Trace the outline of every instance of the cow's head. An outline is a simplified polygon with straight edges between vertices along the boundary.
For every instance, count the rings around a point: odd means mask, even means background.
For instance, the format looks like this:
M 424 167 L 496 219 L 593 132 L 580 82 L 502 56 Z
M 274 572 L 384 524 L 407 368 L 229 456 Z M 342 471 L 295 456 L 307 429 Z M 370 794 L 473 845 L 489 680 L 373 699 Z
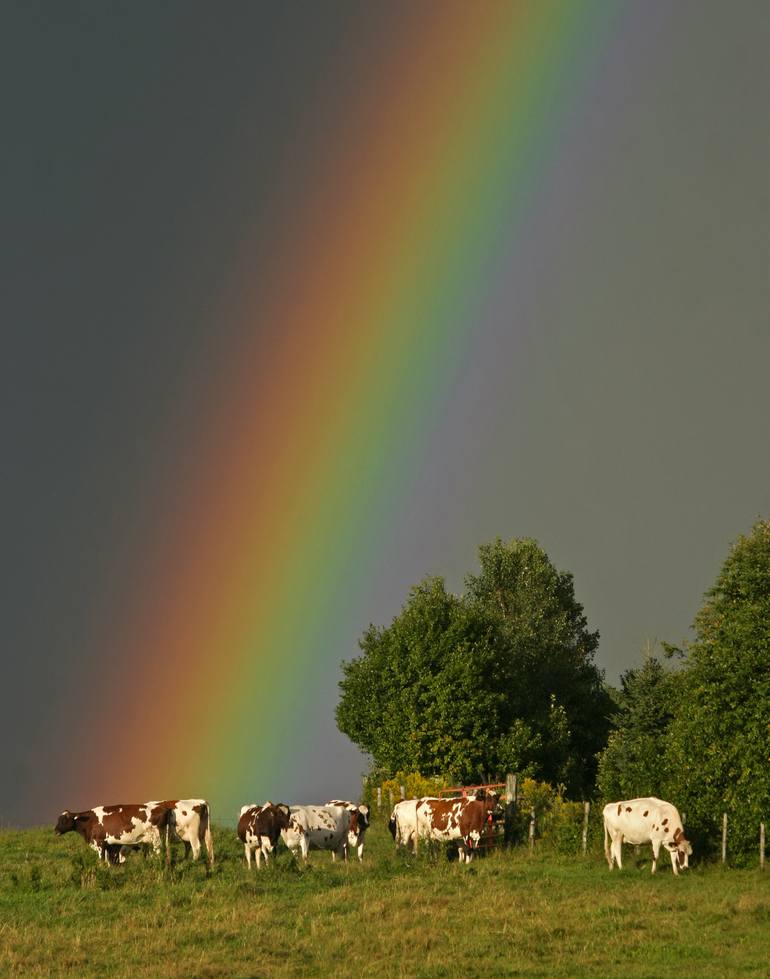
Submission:
M 499 794 L 493 791 L 487 791 L 484 798 L 486 811 L 490 814 L 494 814 L 502 811 L 501 803 Z
M 672 854 L 676 854 L 676 859 L 679 869 L 687 869 L 689 866 L 689 857 L 693 852 L 691 843 L 685 838 L 682 828 L 678 827 L 675 832 L 673 839 L 665 844 Z
M 60 815 L 54 828 L 54 832 L 57 836 L 75 830 L 79 814 L 70 812 L 69 810 L 65 810 Z
M 357 814 L 358 812 L 357 820 L 359 832 L 362 832 L 368 828 L 370 824 L 370 810 L 369 806 L 364 804 L 357 807 Z
M 275 806 L 274 805 L 275 821 L 276 826 L 280 829 L 285 829 L 289 827 L 291 819 L 291 815 L 289 806 L 285 804 L 279 804 Z

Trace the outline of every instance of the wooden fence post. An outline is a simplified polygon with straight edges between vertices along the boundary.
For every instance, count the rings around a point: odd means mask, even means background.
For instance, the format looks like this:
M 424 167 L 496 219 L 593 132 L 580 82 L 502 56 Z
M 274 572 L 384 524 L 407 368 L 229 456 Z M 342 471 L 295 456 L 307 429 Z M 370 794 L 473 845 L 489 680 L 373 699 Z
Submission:
M 535 832 L 535 826 L 536 816 L 535 807 L 533 806 L 530 811 L 529 838 L 529 844 L 530 850 L 534 850 Z
M 760 870 L 764 872 L 765 866 L 765 826 L 764 822 L 760 822 L 759 848 Z
M 377 809 L 378 815 L 381 811 L 382 805 L 382 787 L 378 785 L 377 790 Z
M 515 820 L 517 800 L 517 776 L 514 774 L 506 774 L 506 803 L 504 825 L 504 845 L 507 847 L 512 845 L 515 828 Z
M 389 802 L 391 811 L 392 811 L 394 804 L 394 799 L 393 790 L 389 788 L 388 792 L 389 796 Z
M 723 865 L 726 861 L 727 845 L 727 826 L 728 820 L 727 813 L 723 812 L 722 833 L 722 843 L 721 858 Z
M 400 785 L 400 794 L 401 800 L 405 800 L 406 796 L 405 787 L 402 783 L 402 785 Z
M 584 814 L 582 834 L 582 853 L 584 857 L 587 852 L 587 842 L 590 807 L 590 802 L 586 801 L 584 804 Z

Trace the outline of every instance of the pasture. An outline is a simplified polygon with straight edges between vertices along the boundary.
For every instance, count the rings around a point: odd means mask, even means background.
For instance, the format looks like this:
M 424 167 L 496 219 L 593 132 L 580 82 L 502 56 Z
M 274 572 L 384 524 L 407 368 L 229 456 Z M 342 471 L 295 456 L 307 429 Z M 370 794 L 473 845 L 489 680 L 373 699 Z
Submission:
M 203 864 L 178 861 L 168 870 L 155 858 L 133 854 L 123 867 L 102 866 L 75 834 L 56 839 L 50 829 L 0 832 L 0 975 L 222 976 L 438 977 L 443 976 L 620 976 L 627 977 L 767 975 L 770 952 L 770 874 L 697 864 L 677 880 L 666 865 L 651 877 L 649 847 L 637 859 L 628 847 L 623 872 L 608 872 L 597 837 L 588 856 L 561 856 L 542 847 L 532 855 L 526 847 L 496 852 L 467 866 L 446 859 L 444 851 L 422 852 L 416 857 L 396 852 L 384 821 L 373 820 L 363 866 L 332 864 L 329 853 L 312 853 L 310 866 L 302 869 L 284 849 L 268 870 L 248 873 L 232 828 L 215 828 L 216 865 L 209 877 Z

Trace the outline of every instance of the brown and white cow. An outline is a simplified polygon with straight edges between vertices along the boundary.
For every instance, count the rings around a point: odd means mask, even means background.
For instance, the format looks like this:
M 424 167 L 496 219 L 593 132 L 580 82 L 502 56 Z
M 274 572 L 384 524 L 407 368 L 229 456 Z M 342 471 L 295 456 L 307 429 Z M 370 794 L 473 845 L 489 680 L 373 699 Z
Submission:
M 119 805 L 98 806 L 92 809 L 78 812 L 62 811 L 53 831 L 59 836 L 71 831 L 77 831 L 104 862 L 115 863 L 124 859 L 121 852 L 121 847 L 149 844 L 157 855 L 161 852 L 163 839 L 169 819 L 169 808 L 164 804 L 125 804 Z
M 213 864 L 213 845 L 210 823 L 210 809 L 206 800 L 200 799 L 153 801 L 147 803 L 100 806 L 81 812 L 63 811 L 54 827 L 57 836 L 74 830 L 108 863 L 124 863 L 126 848 L 149 844 L 157 855 L 166 847 L 166 863 L 170 862 L 170 843 L 173 836 L 179 839 L 193 852 L 193 859 L 198 859 L 203 844 L 206 848 L 209 865 Z
M 409 846 L 414 850 L 419 839 L 459 842 L 458 850 L 460 862 L 470 862 L 486 828 L 491 821 L 499 803 L 498 794 L 481 792 L 474 796 L 458 799 L 426 798 L 402 801 L 395 806 L 389 822 L 389 827 L 396 843 L 400 845 Z
M 686 869 L 689 865 L 689 857 L 692 853 L 692 846 L 685 837 L 681 818 L 676 807 L 669 803 L 653 797 L 608 803 L 603 810 L 605 836 L 604 841 L 605 854 L 611 871 L 614 863 L 622 870 L 621 852 L 623 841 L 635 845 L 651 843 L 653 852 L 652 873 L 655 873 L 660 848 L 663 844 L 669 852 L 674 874 L 678 875 L 680 869 Z
M 249 805 L 241 807 L 237 829 L 237 834 L 244 846 L 247 865 L 251 869 L 251 855 L 255 853 L 257 870 L 261 865 L 261 857 L 264 856 L 267 865 L 269 855 L 275 848 L 283 830 L 289 828 L 290 818 L 290 811 L 288 806 L 284 804 L 275 805 L 268 801 L 263 806 Z
M 310 849 L 331 850 L 333 861 L 338 856 L 347 861 L 348 856 L 349 837 L 351 829 L 351 813 L 341 806 L 332 805 L 328 806 L 291 806 L 289 826 L 281 832 L 285 845 L 296 854 L 297 849 L 301 853 L 303 860 L 307 861 Z
M 168 810 L 168 818 L 165 825 L 166 831 L 165 843 L 168 851 L 171 841 L 174 836 L 185 844 L 185 857 L 190 849 L 194 860 L 198 860 L 202 847 L 205 846 L 208 865 L 212 866 L 214 861 L 213 842 L 211 830 L 210 807 L 206 799 L 182 799 L 147 803 L 146 805 L 154 808 L 163 807 Z
M 346 800 L 332 800 L 326 803 L 327 806 L 339 806 L 345 808 L 350 814 L 350 826 L 348 836 L 348 848 L 357 851 L 358 861 L 362 863 L 366 830 L 370 824 L 370 807 L 364 804 L 359 805 Z

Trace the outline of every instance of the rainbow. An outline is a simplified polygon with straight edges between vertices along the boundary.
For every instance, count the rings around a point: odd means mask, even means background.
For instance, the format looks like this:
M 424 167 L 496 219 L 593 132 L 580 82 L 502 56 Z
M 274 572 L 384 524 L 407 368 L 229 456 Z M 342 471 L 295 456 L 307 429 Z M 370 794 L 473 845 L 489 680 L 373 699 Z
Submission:
M 249 278 L 212 312 L 212 333 L 226 316 L 226 336 L 239 338 L 218 354 L 221 378 L 207 395 L 194 445 L 179 446 L 185 476 L 173 518 L 149 518 L 137 546 L 143 557 L 136 584 L 114 602 L 110 618 L 109 650 L 135 664 L 128 677 L 104 688 L 83 719 L 83 728 L 108 725 L 127 745 L 126 762 L 111 766 L 107 754 L 64 774 L 70 792 L 85 803 L 204 793 L 220 819 L 235 813 L 239 804 L 281 793 L 299 796 L 319 723 L 319 690 L 328 713 L 340 659 L 351 657 L 361 628 L 349 629 L 376 573 L 377 555 L 460 369 L 486 302 L 534 207 L 549 163 L 563 151 L 589 74 L 620 10 L 600 1 L 415 3 L 396 15 L 403 23 L 330 134 L 328 160 L 308 163 L 307 190 L 283 216 L 275 252 L 266 266 L 250 269 L 248 228 L 239 265 Z

